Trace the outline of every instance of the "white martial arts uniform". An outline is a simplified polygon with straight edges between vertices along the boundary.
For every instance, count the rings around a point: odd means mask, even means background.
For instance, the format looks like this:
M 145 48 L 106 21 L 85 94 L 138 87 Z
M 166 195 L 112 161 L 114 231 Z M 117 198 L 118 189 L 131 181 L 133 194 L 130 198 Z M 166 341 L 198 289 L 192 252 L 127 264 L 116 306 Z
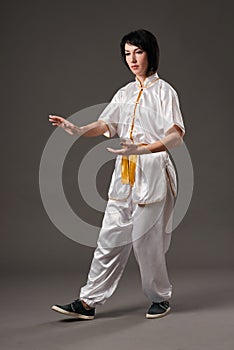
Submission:
M 108 200 L 97 244 L 88 276 L 87 284 L 81 288 L 79 297 L 92 307 L 103 304 L 112 295 L 116 288 L 123 272 L 132 248 L 139 266 L 143 291 L 151 302 L 160 302 L 171 298 L 172 288 L 168 278 L 165 258 L 165 254 L 169 247 L 171 238 L 171 230 L 167 228 L 172 224 L 172 214 L 177 192 L 177 183 L 175 170 L 167 151 L 148 154 L 138 155 L 134 172 L 134 183 L 124 180 L 123 169 L 123 156 L 117 156 L 108 194 Z M 179 126 L 185 135 L 185 129 L 180 109 L 178 96 L 174 88 L 155 73 L 145 79 L 143 87 L 137 78 L 117 91 L 112 100 L 100 115 L 99 120 L 103 120 L 109 126 L 105 136 L 112 137 L 116 134 L 121 138 L 139 144 L 150 144 L 165 137 L 167 132 L 174 124 Z

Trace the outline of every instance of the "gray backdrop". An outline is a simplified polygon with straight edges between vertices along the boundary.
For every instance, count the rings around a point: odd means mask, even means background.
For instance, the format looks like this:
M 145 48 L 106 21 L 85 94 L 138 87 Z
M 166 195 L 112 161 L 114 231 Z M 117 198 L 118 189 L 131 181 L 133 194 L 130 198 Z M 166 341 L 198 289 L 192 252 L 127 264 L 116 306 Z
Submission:
M 71 271 L 88 270 L 94 248 L 80 245 L 64 236 L 50 221 L 41 202 L 38 179 L 40 159 L 45 145 L 53 130 L 48 120 L 48 114 L 56 114 L 66 117 L 85 107 L 109 101 L 116 90 L 134 78 L 120 60 L 119 44 L 121 37 L 129 31 L 140 28 L 148 29 L 158 37 L 161 53 L 159 76 L 170 83 L 178 91 L 186 129 L 185 141 L 193 161 L 195 180 L 192 202 L 183 221 L 173 233 L 173 240 L 168 256 L 168 263 L 171 268 L 233 267 L 233 245 L 234 241 L 232 220 L 233 170 L 232 158 L 233 106 L 232 88 L 233 84 L 233 38 L 232 21 L 233 5 L 231 1 L 142 1 L 104 1 L 96 2 L 60 1 L 1 1 L 1 111 L 2 189 L 1 272 L 21 271 Z M 65 166 L 67 196 L 75 211 L 83 210 L 83 214 L 91 217 L 94 213 L 81 202 L 76 183 L 76 168 L 79 149 L 75 146 L 69 154 Z M 110 178 L 113 162 L 102 168 L 102 174 Z M 83 151 L 95 141 L 86 139 L 81 145 Z M 100 189 L 102 197 L 106 196 L 107 185 Z M 96 220 L 100 222 L 101 216 L 97 212 Z M 135 264 L 132 255 L 129 264 Z

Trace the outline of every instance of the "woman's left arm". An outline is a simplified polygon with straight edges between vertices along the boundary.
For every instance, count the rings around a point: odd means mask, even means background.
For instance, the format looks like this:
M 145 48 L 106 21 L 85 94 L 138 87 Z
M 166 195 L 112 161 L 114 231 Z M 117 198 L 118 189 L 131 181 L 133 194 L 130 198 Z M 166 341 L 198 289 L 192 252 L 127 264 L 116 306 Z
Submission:
M 162 139 L 146 146 L 142 146 L 144 147 L 149 151 L 152 153 L 163 151 L 168 150 L 166 149 L 174 148 L 182 144 L 183 140 L 183 133 L 181 129 L 181 128 L 176 125 L 173 125 L 167 132 L 165 137 Z
M 138 155 L 153 153 L 159 152 L 167 150 L 171 148 L 174 148 L 182 144 L 183 140 L 183 133 L 181 129 L 181 128 L 174 124 L 167 132 L 165 137 L 151 144 L 145 145 L 137 145 L 132 143 L 124 142 L 120 143 L 123 147 L 122 149 L 118 149 L 116 150 L 111 148 L 107 148 L 107 150 L 113 153 L 120 155 L 129 155 L 133 154 Z

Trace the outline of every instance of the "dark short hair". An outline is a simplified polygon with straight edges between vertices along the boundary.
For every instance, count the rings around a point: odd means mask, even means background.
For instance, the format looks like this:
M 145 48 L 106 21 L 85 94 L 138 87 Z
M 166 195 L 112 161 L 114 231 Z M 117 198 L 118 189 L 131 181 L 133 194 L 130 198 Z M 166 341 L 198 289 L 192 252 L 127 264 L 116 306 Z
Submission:
M 130 69 L 126 61 L 125 50 L 125 45 L 126 43 L 131 44 L 140 48 L 147 53 L 148 63 L 148 65 L 147 74 L 151 72 L 154 73 L 157 71 L 159 63 L 159 57 L 160 55 L 158 42 L 156 38 L 152 33 L 148 31 L 143 29 L 138 29 L 140 30 L 133 31 L 125 35 L 122 39 L 120 45 L 122 58 L 127 67 Z

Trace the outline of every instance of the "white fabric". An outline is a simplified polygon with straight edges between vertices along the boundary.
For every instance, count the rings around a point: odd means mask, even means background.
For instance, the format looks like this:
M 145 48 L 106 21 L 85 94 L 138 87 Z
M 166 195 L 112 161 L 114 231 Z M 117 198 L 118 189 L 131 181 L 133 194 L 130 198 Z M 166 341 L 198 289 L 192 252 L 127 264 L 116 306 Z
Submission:
M 116 289 L 129 257 L 132 247 L 140 270 L 143 291 L 150 301 L 159 302 L 170 299 L 172 294 L 172 286 L 168 278 L 165 258 L 165 254 L 169 247 L 171 239 L 171 232 L 166 233 L 165 228 L 172 212 L 175 200 L 168 183 L 167 190 L 167 194 L 162 201 L 143 207 L 133 203 L 131 194 L 126 201 L 120 201 L 110 200 L 108 201 L 99 237 L 91 265 L 86 285 L 81 288 L 79 298 L 85 301 L 89 306 L 93 307 L 104 304 L 109 297 L 113 294 Z
M 92 307 L 103 304 L 115 291 L 128 259 L 130 253 L 133 248 L 140 270 L 143 291 L 151 301 L 160 302 L 171 298 L 172 288 L 168 278 L 165 258 L 165 254 L 169 247 L 171 238 L 171 231 L 164 228 L 172 227 L 172 213 L 177 191 L 176 173 L 168 153 L 164 151 L 155 153 L 138 156 L 134 186 L 122 184 L 121 179 L 121 156 L 117 156 L 115 167 L 108 194 L 109 198 L 89 273 L 86 285 L 81 288 L 79 297 Z M 157 73 L 145 79 L 143 91 L 136 109 L 135 120 L 133 134 L 134 143 L 152 143 L 163 138 L 169 128 L 176 124 L 185 132 L 182 116 L 180 111 L 177 93 L 169 84 L 161 79 L 155 81 L 158 77 Z M 109 129 L 105 136 L 112 137 L 117 134 L 121 139 L 130 140 L 130 131 L 135 104 L 140 90 L 139 82 L 137 79 L 122 88 L 116 93 L 111 102 L 100 115 L 99 119 L 105 121 Z M 147 204 L 143 206 L 138 204 Z
M 178 125 L 185 135 L 185 129 L 182 116 L 180 109 L 178 96 L 174 88 L 168 83 L 161 79 L 155 80 L 160 77 L 156 73 L 145 79 L 143 92 L 137 105 L 136 110 L 133 133 L 133 139 L 135 144 L 142 143 L 149 144 L 161 139 L 166 136 L 166 132 L 174 125 Z M 135 182 L 132 193 L 134 203 L 148 204 L 160 201 L 165 198 L 168 174 L 174 189 L 175 196 L 177 192 L 176 172 L 167 151 L 138 156 L 135 178 Z M 134 82 L 129 83 L 117 91 L 111 101 L 100 115 L 98 119 L 103 121 L 107 124 L 109 131 L 105 133 L 105 137 L 112 137 L 117 134 L 120 138 L 130 141 L 130 134 L 135 104 L 140 88 L 139 82 L 136 77 Z M 110 199 L 122 200 L 126 200 L 130 194 L 131 188 L 129 184 L 122 184 L 121 179 L 121 162 L 122 156 L 117 156 L 115 167 L 112 177 L 108 195 Z M 168 167 L 168 172 L 166 172 L 166 167 Z

